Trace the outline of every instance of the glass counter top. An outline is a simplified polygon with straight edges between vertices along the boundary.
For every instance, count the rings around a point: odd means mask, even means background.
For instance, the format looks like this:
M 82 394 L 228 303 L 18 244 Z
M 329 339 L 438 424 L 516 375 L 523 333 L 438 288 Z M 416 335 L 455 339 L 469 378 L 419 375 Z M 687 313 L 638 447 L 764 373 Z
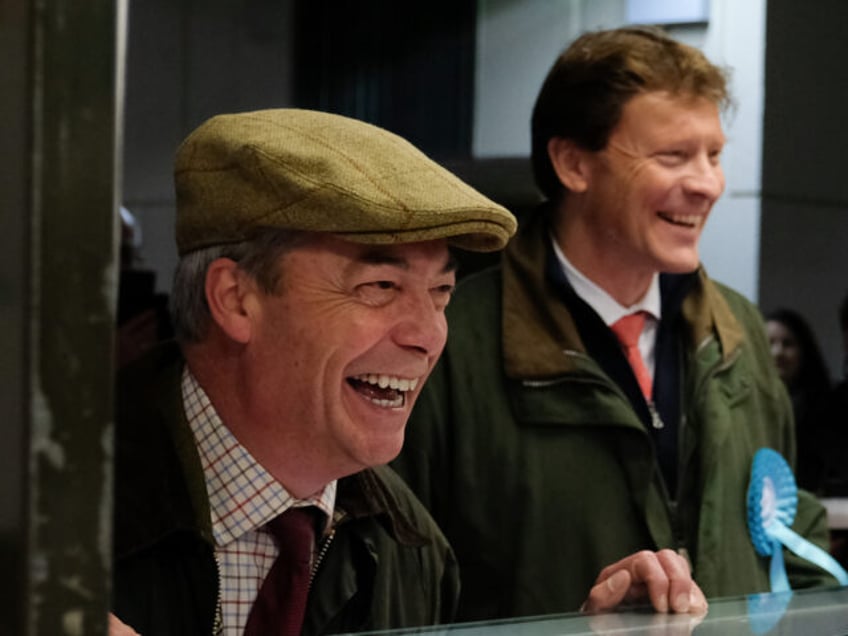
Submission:
M 710 634 L 725 636 L 747 635 L 814 636 L 848 636 L 848 586 L 827 589 L 807 590 L 776 594 L 762 594 L 740 597 L 709 600 L 709 612 L 703 617 L 674 614 L 658 614 L 646 609 L 633 609 L 598 615 L 562 614 L 490 622 L 466 623 L 433 627 L 375 632 L 368 634 L 443 634 L 453 636 L 543 636 L 589 634 L 635 634 L 651 636 L 705 635 Z

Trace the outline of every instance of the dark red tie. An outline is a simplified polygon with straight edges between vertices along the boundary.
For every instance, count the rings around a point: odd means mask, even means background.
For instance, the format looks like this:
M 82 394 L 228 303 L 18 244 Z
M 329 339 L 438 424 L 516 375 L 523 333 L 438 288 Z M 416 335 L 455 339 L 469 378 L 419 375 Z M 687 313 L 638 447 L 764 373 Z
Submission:
M 302 628 L 310 580 L 313 549 L 315 539 L 316 507 L 289 509 L 268 523 L 268 528 L 277 541 L 280 552 L 263 582 L 249 615 L 244 634 L 248 636 L 299 636 Z
M 643 360 L 639 346 L 639 340 L 645 324 L 646 316 L 645 312 L 640 311 L 623 317 L 611 325 L 611 329 L 615 334 L 623 347 L 625 355 L 632 369 L 646 400 L 650 401 L 652 392 L 652 378 Z

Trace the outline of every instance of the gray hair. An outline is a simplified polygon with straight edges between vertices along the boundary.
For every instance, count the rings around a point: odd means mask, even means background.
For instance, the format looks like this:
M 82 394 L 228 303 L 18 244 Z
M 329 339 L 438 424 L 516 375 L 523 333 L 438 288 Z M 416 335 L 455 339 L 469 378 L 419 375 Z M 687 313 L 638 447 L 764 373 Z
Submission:
M 259 229 L 249 240 L 237 243 L 211 246 L 190 252 L 181 257 L 176 268 L 170 300 L 170 309 L 176 340 L 182 343 L 197 343 L 203 339 L 211 321 L 211 315 L 205 292 L 206 273 L 210 265 L 219 258 L 227 258 L 236 262 L 239 268 L 253 278 L 265 294 L 278 294 L 281 271 L 278 261 L 282 255 L 301 243 L 308 233 L 264 227 Z

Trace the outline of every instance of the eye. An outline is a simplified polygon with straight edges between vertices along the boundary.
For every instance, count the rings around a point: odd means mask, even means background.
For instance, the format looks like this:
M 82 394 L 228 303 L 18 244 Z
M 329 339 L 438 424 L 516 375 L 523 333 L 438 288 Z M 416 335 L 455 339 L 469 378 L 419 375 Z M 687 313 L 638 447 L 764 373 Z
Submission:
M 360 299 L 367 304 L 372 305 L 382 305 L 391 301 L 399 289 L 398 283 L 390 280 L 376 280 L 361 284 L 357 286 L 357 294 Z
M 443 310 L 448 305 L 455 290 L 455 284 L 446 283 L 432 288 L 430 292 L 435 307 L 439 310 Z
M 657 153 L 657 156 L 660 162 L 665 165 L 672 166 L 680 165 L 685 162 L 687 158 L 687 154 L 685 151 L 678 149 L 669 149 Z
M 710 163 L 715 166 L 719 165 L 721 157 L 722 149 L 716 149 L 711 151 L 710 151 L 708 155 Z

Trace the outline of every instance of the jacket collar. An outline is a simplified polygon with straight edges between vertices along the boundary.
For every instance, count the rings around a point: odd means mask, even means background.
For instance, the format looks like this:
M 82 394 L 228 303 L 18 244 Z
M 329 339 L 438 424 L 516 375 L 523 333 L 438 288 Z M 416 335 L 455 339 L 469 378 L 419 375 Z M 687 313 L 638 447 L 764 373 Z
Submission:
M 401 544 L 416 546 L 423 546 L 431 541 L 417 530 L 416 525 L 404 507 L 397 499 L 389 483 L 400 479 L 386 465 L 368 469 L 339 480 L 337 495 L 337 507 L 353 519 L 368 517 L 376 517 L 380 519 L 388 532 Z
M 503 302 L 502 341 L 506 376 L 517 379 L 545 379 L 575 372 L 578 362 L 569 352 L 586 353 L 586 347 L 579 334 L 573 318 L 545 273 L 548 248 L 550 209 L 544 205 L 531 213 L 525 224 L 507 247 L 503 256 Z M 707 276 L 703 267 L 699 267 L 696 280 L 683 300 L 682 312 L 689 329 L 690 342 L 699 349 L 714 337 L 718 341 L 724 362 L 729 360 L 742 341 L 743 331 L 717 286 Z

